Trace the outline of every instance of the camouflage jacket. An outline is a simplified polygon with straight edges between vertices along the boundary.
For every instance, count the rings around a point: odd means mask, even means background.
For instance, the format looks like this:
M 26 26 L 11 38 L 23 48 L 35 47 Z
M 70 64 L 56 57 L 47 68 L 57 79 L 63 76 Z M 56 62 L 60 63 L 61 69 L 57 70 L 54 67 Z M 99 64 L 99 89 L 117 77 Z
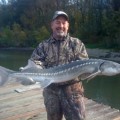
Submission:
M 68 63 L 75 60 L 88 58 L 88 53 L 87 55 L 86 49 L 83 43 L 79 39 L 71 37 L 69 34 L 62 40 L 55 40 L 52 36 L 47 40 L 44 41 L 39 44 L 37 48 L 33 51 L 31 58 L 31 60 L 32 60 L 37 64 L 41 65 L 42 68 L 47 68 L 55 66 L 62 64 Z

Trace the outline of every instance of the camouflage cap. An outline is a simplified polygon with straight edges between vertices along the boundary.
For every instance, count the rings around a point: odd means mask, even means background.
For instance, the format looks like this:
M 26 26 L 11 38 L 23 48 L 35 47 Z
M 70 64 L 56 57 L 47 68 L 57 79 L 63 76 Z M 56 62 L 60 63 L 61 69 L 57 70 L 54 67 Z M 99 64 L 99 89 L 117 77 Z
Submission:
M 53 18 L 51 19 L 54 20 L 59 16 L 64 16 L 68 22 L 69 18 L 68 16 L 65 12 L 61 11 L 56 11 L 54 14 Z

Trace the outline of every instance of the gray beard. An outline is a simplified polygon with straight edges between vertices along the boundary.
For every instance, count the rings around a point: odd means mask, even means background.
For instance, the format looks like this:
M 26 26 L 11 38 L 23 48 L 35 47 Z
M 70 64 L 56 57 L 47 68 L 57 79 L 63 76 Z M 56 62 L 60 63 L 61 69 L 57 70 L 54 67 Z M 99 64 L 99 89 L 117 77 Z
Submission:
M 59 32 L 61 33 L 58 33 L 55 35 L 56 39 L 63 39 L 67 34 L 63 32 Z

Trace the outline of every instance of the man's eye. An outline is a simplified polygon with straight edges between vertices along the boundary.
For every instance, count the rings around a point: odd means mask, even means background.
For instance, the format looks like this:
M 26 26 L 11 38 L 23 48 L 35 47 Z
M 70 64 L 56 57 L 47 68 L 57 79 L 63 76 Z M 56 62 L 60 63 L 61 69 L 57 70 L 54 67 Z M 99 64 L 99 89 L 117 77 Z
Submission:
M 58 24 L 60 24 L 60 22 L 55 22 Z

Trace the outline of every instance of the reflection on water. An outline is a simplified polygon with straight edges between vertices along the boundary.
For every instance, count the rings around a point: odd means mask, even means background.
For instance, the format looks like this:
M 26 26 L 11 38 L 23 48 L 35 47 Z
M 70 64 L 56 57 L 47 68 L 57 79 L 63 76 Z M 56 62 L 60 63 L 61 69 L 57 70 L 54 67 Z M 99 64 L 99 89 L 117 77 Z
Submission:
M 20 68 L 18 67 L 25 66 L 27 63 L 28 59 L 29 59 L 32 52 L 32 50 L 14 50 L 16 49 L 4 50 L 0 49 L 0 65 L 14 70 L 18 70 Z
M 85 95 L 89 98 L 91 98 L 105 104 L 109 105 L 118 109 L 120 109 L 120 92 L 119 94 L 120 88 L 120 75 L 118 75 L 116 76 L 109 77 L 103 76 L 99 76 L 93 79 L 87 83 L 88 82 L 84 81 Z
M 88 96 L 86 97 L 91 98 L 98 101 L 109 105 L 116 108 L 120 109 L 120 92 L 119 94 L 120 88 L 120 76 L 118 75 L 119 76 L 114 76 L 110 77 L 100 76 L 95 78 L 88 82 L 86 81 L 83 82 L 85 90 L 85 96 Z M 32 52 L 32 50 L 0 50 L 0 66 L 3 66 L 9 68 L 13 70 L 17 70 L 20 68 L 18 67 L 25 66 L 27 64 L 27 60 L 29 59 Z

